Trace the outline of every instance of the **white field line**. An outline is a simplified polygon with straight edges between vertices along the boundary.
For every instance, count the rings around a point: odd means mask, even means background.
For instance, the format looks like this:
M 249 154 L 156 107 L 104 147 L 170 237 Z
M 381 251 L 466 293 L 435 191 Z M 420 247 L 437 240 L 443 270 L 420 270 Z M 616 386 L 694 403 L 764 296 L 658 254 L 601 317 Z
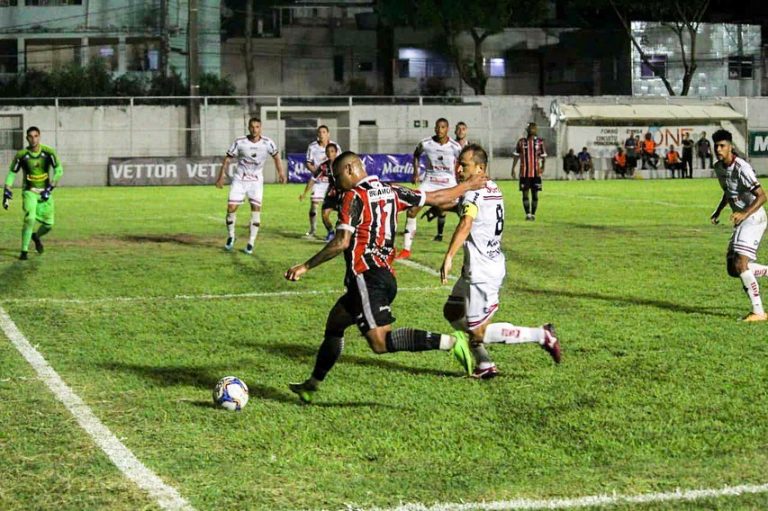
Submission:
M 151 470 L 147 467 L 100 421 L 83 401 L 62 379 L 43 357 L 29 342 L 21 332 L 4 309 L 0 306 L 0 327 L 11 342 L 34 369 L 39 377 L 74 417 L 80 425 L 104 452 L 120 471 L 144 491 L 164 510 L 193 510 L 194 508 L 180 495 L 176 489 L 166 484 Z
M 707 208 L 700 205 L 686 204 L 682 204 L 665 201 L 612 197 L 596 195 L 586 195 L 552 192 L 548 192 L 547 195 L 580 199 L 591 200 L 599 200 L 610 201 L 616 203 L 641 203 L 650 204 L 673 208 L 703 209 L 706 210 Z
M 255 292 L 231 294 L 205 294 L 191 295 L 183 294 L 162 296 L 135 296 L 113 297 L 83 298 L 18 298 L 0 299 L 0 303 L 11 304 L 38 304 L 42 303 L 53 304 L 101 304 L 150 301 L 195 300 L 224 300 L 246 298 L 285 297 L 319 295 L 344 293 L 343 289 L 327 289 L 321 290 L 284 291 L 266 292 Z M 400 287 L 397 292 L 412 292 L 443 291 L 448 291 L 437 283 L 435 286 L 413 287 Z
M 417 262 L 413 261 L 409 259 L 399 259 L 395 262 L 424 272 L 434 276 L 440 277 L 440 272 L 430 267 Z M 453 275 L 449 275 L 448 278 L 449 280 L 453 281 L 458 278 Z
M 624 504 L 644 504 L 660 502 L 687 501 L 693 501 L 711 498 L 742 496 L 740 495 L 768 493 L 768 484 L 750 485 L 728 486 L 716 489 L 678 490 L 670 492 L 641 494 L 637 495 L 601 495 L 564 499 L 537 500 L 521 499 L 505 501 L 470 503 L 450 503 L 427 505 L 415 503 L 402 505 L 394 508 L 371 508 L 366 511 L 507 511 L 518 510 L 571 509 L 593 507 L 601 507 Z

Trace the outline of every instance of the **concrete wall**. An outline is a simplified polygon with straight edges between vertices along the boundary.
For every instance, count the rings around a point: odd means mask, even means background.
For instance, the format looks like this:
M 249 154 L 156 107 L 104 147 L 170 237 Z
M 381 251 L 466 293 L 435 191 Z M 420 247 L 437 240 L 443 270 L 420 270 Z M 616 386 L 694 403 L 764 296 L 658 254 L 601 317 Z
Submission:
M 469 124 L 469 139 L 482 144 L 491 153 L 491 170 L 495 178 L 508 177 L 515 142 L 523 135 L 526 124 L 532 120 L 537 121 L 551 158 L 547 166 L 547 178 L 562 178 L 560 158 L 565 151 L 562 130 L 549 128 L 547 116 L 552 99 L 557 99 L 560 103 L 615 102 L 660 102 L 660 98 L 520 96 L 485 96 L 471 99 L 471 103 L 447 104 L 426 98 L 381 98 L 378 104 L 357 104 L 341 97 L 335 105 L 325 106 L 324 99 L 308 100 L 299 105 L 277 107 L 276 100 L 259 102 L 264 134 L 276 140 L 283 154 L 292 119 L 302 119 L 310 125 L 306 143 L 310 141 L 312 127 L 325 123 L 331 127 L 332 137 L 346 148 L 376 152 L 411 153 L 421 139 L 432 135 L 435 118 L 446 117 L 452 125 L 461 120 Z M 0 107 L 0 115 L 21 115 L 24 127 L 35 125 L 41 128 L 43 142 L 56 148 L 65 166 L 65 184 L 72 186 L 106 185 L 107 161 L 110 156 L 179 156 L 187 154 L 186 108 L 181 106 L 156 106 L 123 104 L 119 106 L 73 107 L 52 106 Z M 246 133 L 247 110 L 239 105 L 209 105 L 202 110 L 202 155 L 222 157 L 233 139 Z M 768 129 L 768 98 L 724 98 L 720 100 L 747 116 L 749 129 Z M 754 163 L 759 173 L 768 171 L 768 158 L 755 158 Z M 13 157 L 14 150 L 0 150 L 0 164 L 7 165 Z M 274 181 L 275 171 L 270 160 L 266 169 L 266 181 Z M 683 103 L 700 101 L 695 98 L 669 98 L 668 102 Z M 296 144 L 294 136 L 293 150 L 304 150 L 303 137 Z M 599 171 L 608 168 L 608 161 L 597 161 Z

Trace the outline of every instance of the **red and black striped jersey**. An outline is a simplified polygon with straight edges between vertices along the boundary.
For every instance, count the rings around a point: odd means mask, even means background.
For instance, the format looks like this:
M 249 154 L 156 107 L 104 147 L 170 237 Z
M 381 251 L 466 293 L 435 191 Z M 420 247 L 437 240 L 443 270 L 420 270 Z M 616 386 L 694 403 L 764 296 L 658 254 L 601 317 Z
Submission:
M 426 194 L 420 191 L 381 182 L 376 176 L 368 176 L 362 180 L 353 188 L 344 193 L 337 228 L 351 232 L 352 240 L 345 253 L 348 271 L 358 274 L 374 268 L 380 268 L 392 271 L 392 262 L 394 258 L 394 241 L 397 230 L 397 213 L 415 206 L 423 206 L 426 200 Z
M 538 137 L 529 138 L 525 137 L 518 141 L 514 154 L 520 158 L 520 170 L 519 177 L 524 178 L 533 178 L 541 175 L 540 160 L 547 156 L 544 144 L 544 140 Z

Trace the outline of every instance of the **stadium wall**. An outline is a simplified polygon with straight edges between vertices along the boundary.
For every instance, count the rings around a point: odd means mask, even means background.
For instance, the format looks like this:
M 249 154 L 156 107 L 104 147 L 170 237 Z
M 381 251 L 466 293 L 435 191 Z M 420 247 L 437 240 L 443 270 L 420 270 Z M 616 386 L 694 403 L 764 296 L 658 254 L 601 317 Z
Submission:
M 378 98 L 362 105 L 351 98 L 328 107 L 308 101 L 290 106 L 264 102 L 257 106 L 263 120 L 263 133 L 275 139 L 283 153 L 303 151 L 311 139 L 315 125 L 324 124 L 331 126 L 333 136 L 343 147 L 362 152 L 411 153 L 420 140 L 433 134 L 434 120 L 445 116 L 452 125 L 461 120 L 469 124 L 469 139 L 484 145 L 491 154 L 491 172 L 495 179 L 508 179 L 514 144 L 524 133 L 525 126 L 532 120 L 539 124 L 541 136 L 546 140 L 549 155 L 546 178 L 563 179 L 561 157 L 567 150 L 558 134 L 558 128 L 549 128 L 549 109 L 553 100 L 563 103 L 658 103 L 662 101 L 679 104 L 713 101 L 694 98 L 664 98 L 517 96 L 487 96 L 460 100 L 456 104 L 445 103 L 445 98 L 408 98 L 400 103 L 394 98 Z M 0 106 L 0 118 L 17 116 L 24 128 L 34 124 L 41 129 L 43 142 L 56 148 L 65 166 L 64 184 L 71 186 L 103 186 L 107 184 L 107 163 L 109 157 L 170 157 L 187 155 L 186 107 L 176 106 L 123 104 L 107 106 Z M 238 104 L 221 105 L 205 104 L 202 110 L 201 154 L 210 157 L 222 157 L 233 139 L 245 133 L 248 116 L 246 106 Z M 718 103 L 726 103 L 746 117 L 748 130 L 768 130 L 768 98 L 721 98 Z M 759 173 L 768 173 L 768 157 L 755 157 L 753 162 Z M 274 182 L 276 174 L 273 163 L 268 161 L 265 171 L 265 181 Z M 0 148 L 0 159 L 9 164 L 15 151 Z M 599 174 L 603 174 L 609 163 L 607 156 L 595 162 Z M 708 177 L 709 171 L 698 171 L 697 176 Z

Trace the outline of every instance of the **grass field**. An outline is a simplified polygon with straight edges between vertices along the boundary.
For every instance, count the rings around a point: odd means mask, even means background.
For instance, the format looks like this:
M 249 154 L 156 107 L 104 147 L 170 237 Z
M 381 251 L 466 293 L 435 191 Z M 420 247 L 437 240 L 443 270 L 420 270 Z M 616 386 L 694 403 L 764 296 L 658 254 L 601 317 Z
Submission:
M 0 216 L 0 304 L 28 340 L 125 446 L 198 510 L 389 509 L 403 503 L 473 503 L 528 499 L 541 500 L 611 494 L 629 495 L 742 485 L 764 485 L 768 480 L 768 326 L 737 323 L 750 309 L 739 282 L 726 276 L 723 259 L 731 227 L 707 223 L 720 194 L 714 180 L 665 181 L 546 182 L 536 222 L 525 222 L 513 183 L 502 184 L 508 210 L 504 241 L 508 273 L 496 319 L 522 325 L 556 324 L 563 343 L 564 362 L 556 368 L 545 352 L 532 345 L 490 347 L 502 375 L 488 382 L 466 379 L 446 353 L 374 355 L 355 329 L 349 329 L 344 353 L 311 406 L 302 406 L 285 385 L 309 375 L 327 312 L 341 291 L 343 258 L 329 262 L 293 284 L 282 279 L 283 271 L 313 254 L 322 244 L 301 239 L 306 229 L 306 205 L 297 202 L 300 186 L 267 186 L 262 228 L 254 256 L 223 252 L 225 192 L 212 187 L 57 189 L 57 223 L 42 254 L 19 262 L 20 199 Z M 125 478 L 48 389 L 5 336 L 0 338 L 0 510 L 159 509 L 158 503 Z M 440 311 L 450 288 L 424 269 L 397 264 L 399 293 L 393 309 L 398 325 L 449 331 Z M 697 500 L 620 504 L 615 509 L 767 509 L 768 493 Z M 241 414 L 213 409 L 209 395 L 217 379 L 230 373 L 243 378 L 251 389 L 251 402 Z M 434 225 L 421 222 L 412 260 L 437 270 L 447 243 L 433 243 Z M 244 247 L 248 214 L 241 209 L 238 248 Z

